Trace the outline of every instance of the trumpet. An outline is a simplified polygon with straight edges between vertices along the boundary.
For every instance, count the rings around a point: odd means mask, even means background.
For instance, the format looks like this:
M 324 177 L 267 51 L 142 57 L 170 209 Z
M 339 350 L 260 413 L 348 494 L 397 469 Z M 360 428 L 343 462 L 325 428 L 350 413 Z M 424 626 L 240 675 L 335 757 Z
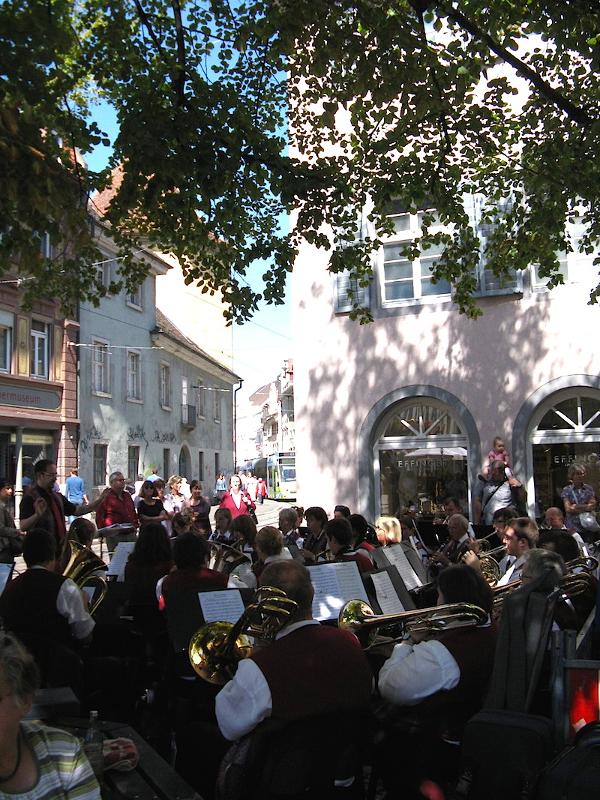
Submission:
M 338 618 L 338 628 L 351 631 L 357 637 L 364 649 L 369 649 L 374 644 L 379 628 L 398 625 L 406 632 L 413 633 L 429 632 L 438 633 L 461 627 L 471 627 L 483 624 L 488 620 L 488 613 L 478 606 L 466 603 L 445 604 L 428 608 L 388 615 L 375 615 L 371 606 L 362 600 L 355 599 L 347 602 L 340 611 Z
M 62 575 L 71 578 L 81 590 L 85 586 L 95 584 L 100 587 L 100 595 L 91 605 L 88 610 L 89 615 L 93 615 L 106 595 L 107 585 L 106 579 L 94 573 L 99 570 L 108 570 L 107 566 L 102 559 L 95 555 L 91 549 L 74 540 L 69 541 L 71 555 Z
M 206 681 L 223 687 L 235 674 L 239 661 L 248 657 L 251 653 L 253 645 L 250 636 L 269 643 L 297 611 L 298 605 L 281 590 L 275 587 L 263 586 L 255 594 L 248 606 L 235 624 L 222 621 L 207 623 L 197 630 L 190 641 L 188 652 L 191 665 L 195 672 Z

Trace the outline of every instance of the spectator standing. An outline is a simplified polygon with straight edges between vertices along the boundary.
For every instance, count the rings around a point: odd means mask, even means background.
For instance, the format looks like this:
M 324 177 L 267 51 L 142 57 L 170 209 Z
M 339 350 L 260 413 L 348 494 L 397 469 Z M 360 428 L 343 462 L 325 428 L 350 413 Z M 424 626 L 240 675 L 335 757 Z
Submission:
M 257 502 L 262 505 L 267 494 L 267 485 L 263 477 L 258 478 L 257 493 Z
M 241 478 L 237 475 L 232 475 L 229 482 L 229 491 L 226 491 L 220 503 L 220 508 L 228 508 L 231 512 L 233 518 L 245 514 L 249 514 L 255 510 L 255 505 L 248 493 L 243 490 Z
M 216 478 L 214 496 L 218 499 L 219 504 L 224 494 L 227 489 L 227 482 L 223 472 L 219 472 Z
M 582 535 L 586 530 L 580 519 L 580 514 L 587 512 L 595 512 L 597 504 L 594 489 L 589 485 L 584 483 L 585 469 L 582 464 L 572 464 L 568 471 L 568 477 L 571 483 L 564 488 L 562 493 L 566 514 L 566 527 Z

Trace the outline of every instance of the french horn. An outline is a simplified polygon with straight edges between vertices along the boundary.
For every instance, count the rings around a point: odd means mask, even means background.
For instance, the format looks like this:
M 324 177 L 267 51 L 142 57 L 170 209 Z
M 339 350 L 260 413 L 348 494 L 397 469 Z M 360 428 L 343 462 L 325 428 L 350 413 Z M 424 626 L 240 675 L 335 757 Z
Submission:
M 188 654 L 193 669 L 199 676 L 210 683 L 223 686 L 235 675 L 239 662 L 250 655 L 253 647 L 252 638 L 265 642 L 271 642 L 297 610 L 298 606 L 296 602 L 288 598 L 284 591 L 274 587 L 262 586 L 255 594 L 243 613 L 235 624 L 222 621 L 208 623 L 199 628 L 192 637 L 189 645 Z
M 74 540 L 69 540 L 70 558 L 63 572 L 63 576 L 72 579 L 80 589 L 94 584 L 100 587 L 100 596 L 89 606 L 88 613 L 92 616 L 106 595 L 107 585 L 106 579 L 94 573 L 100 570 L 108 570 L 107 565 L 89 548 Z

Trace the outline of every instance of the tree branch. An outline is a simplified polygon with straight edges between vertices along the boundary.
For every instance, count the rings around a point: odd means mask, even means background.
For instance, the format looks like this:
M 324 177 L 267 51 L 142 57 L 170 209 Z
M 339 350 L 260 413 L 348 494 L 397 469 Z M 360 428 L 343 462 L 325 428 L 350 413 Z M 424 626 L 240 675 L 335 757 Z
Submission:
M 179 0 L 172 0 L 172 6 L 175 22 L 177 41 L 177 74 L 173 81 L 173 85 L 178 98 L 178 105 L 183 106 L 185 102 L 185 96 L 184 92 L 185 84 L 185 78 L 187 69 L 186 64 L 186 54 L 184 33 Z
M 481 29 L 454 7 L 447 5 L 443 2 L 439 2 L 438 7 L 464 30 L 487 45 L 491 51 L 508 63 L 534 86 L 541 95 L 566 113 L 568 117 L 579 124 L 586 125 L 591 124 L 592 120 L 584 110 L 570 101 L 546 82 L 532 69 L 524 62 L 505 48 L 490 35 Z

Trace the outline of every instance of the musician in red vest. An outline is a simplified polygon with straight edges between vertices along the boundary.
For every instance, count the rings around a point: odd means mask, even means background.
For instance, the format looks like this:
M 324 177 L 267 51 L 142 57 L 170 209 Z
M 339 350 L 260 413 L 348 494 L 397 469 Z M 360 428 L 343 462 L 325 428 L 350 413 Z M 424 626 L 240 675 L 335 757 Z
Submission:
M 173 543 L 173 558 L 176 568 L 158 582 L 157 593 L 158 595 L 161 587 L 165 603 L 168 602 L 168 595 L 171 590 L 182 589 L 193 589 L 200 591 L 215 589 L 226 589 L 228 585 L 228 576 L 223 573 L 208 568 L 207 563 L 210 556 L 210 547 L 205 537 L 200 536 L 193 532 L 187 532 L 178 536 Z
M 328 548 L 332 556 L 332 562 L 346 562 L 353 561 L 357 564 L 360 574 L 374 570 L 374 565 L 368 557 L 360 553 L 356 552 L 352 544 L 353 536 L 353 531 L 350 522 L 345 518 L 334 518 L 328 521 L 324 528 L 327 538 Z
M 272 644 L 255 650 L 250 657 L 241 661 L 234 677 L 216 697 L 216 715 L 221 732 L 226 739 L 233 741 L 253 730 L 265 719 L 287 724 L 301 718 L 337 712 L 359 712 L 367 710 L 371 696 L 373 676 L 366 657 L 356 637 L 347 631 L 321 625 L 312 616 L 313 587 L 308 569 L 294 560 L 289 559 L 271 563 L 265 567 L 261 577 L 261 585 L 279 588 L 298 604 L 298 608 Z
M 481 708 L 492 672 L 498 632 L 497 624 L 492 620 L 493 594 L 481 573 L 465 564 L 450 565 L 440 573 L 438 587 L 438 604 L 468 603 L 480 607 L 485 613 L 485 619 L 470 627 L 458 627 L 435 635 L 425 629 L 407 635 L 402 643 L 395 645 L 391 655 L 378 673 L 378 691 L 385 702 L 376 715 L 384 725 L 387 735 L 382 749 L 384 769 L 384 784 L 391 796 L 421 797 L 418 786 L 424 776 L 437 780 L 458 767 L 458 744 L 467 720 Z M 390 756 L 403 753 L 403 769 L 398 771 Z
M 20 505 L 20 529 L 26 532 L 39 527 L 51 532 L 55 540 L 57 552 L 60 552 L 61 543 L 66 534 L 65 516 L 80 516 L 93 512 L 100 504 L 109 490 L 107 489 L 97 498 L 92 503 L 75 505 L 69 501 L 61 494 L 53 489 L 57 476 L 56 464 L 49 459 L 41 459 L 34 466 L 35 485 L 23 498 Z
M 0 598 L 0 614 L 6 627 L 18 636 L 25 635 L 44 636 L 74 649 L 76 642 L 83 644 L 90 642 L 95 624 L 87 611 L 87 604 L 83 593 L 71 579 L 55 573 L 55 556 L 54 537 L 47 531 L 38 528 L 31 531 L 25 536 L 23 543 L 23 556 L 28 569 L 8 583 Z

